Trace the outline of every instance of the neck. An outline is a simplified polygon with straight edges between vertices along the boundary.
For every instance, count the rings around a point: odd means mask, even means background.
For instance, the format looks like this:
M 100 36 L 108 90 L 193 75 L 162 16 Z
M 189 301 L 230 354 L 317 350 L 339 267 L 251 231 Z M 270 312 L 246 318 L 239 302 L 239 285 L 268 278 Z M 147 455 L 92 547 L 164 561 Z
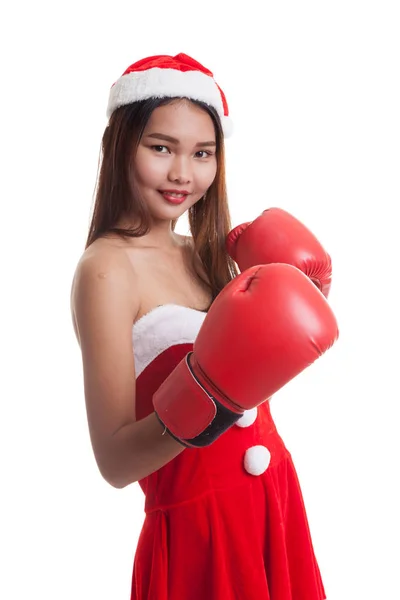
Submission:
M 169 222 L 168 227 L 165 227 L 165 222 L 160 226 L 154 223 L 149 231 L 143 238 L 147 243 L 153 246 L 158 247 L 174 249 L 179 245 L 182 245 L 178 234 L 174 233 Z
M 135 245 L 139 244 L 139 245 L 143 244 L 155 247 L 174 250 L 182 245 L 182 238 L 172 230 L 172 221 L 153 221 L 150 228 L 149 232 L 140 238 L 135 238 Z M 132 223 L 128 220 L 124 220 L 119 223 L 119 227 L 126 228 L 132 227 Z

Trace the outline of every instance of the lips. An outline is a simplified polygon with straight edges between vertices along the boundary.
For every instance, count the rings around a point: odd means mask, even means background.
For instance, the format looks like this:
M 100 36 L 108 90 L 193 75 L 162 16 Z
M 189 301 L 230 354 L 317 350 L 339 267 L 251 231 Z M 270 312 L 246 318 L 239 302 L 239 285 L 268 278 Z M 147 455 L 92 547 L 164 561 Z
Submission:
M 185 190 L 159 190 L 159 192 L 163 197 L 164 199 L 170 203 L 175 204 L 180 204 L 184 202 L 189 194 L 189 192 Z

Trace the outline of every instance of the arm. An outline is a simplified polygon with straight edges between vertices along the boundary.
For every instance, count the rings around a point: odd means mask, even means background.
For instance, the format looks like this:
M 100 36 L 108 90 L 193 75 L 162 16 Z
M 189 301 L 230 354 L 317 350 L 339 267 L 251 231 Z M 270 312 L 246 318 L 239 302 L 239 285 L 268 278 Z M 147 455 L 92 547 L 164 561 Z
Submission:
M 109 484 L 120 489 L 144 477 L 157 470 L 183 451 L 183 447 L 167 435 L 162 435 L 163 428 L 154 413 L 139 422 L 135 422 L 135 384 L 134 351 L 132 344 L 132 327 L 139 310 L 139 302 L 136 279 L 131 266 L 122 262 L 121 253 L 99 251 L 83 257 L 77 268 L 72 288 L 71 305 L 75 330 L 82 354 L 85 399 L 90 437 L 96 461 L 101 474 Z

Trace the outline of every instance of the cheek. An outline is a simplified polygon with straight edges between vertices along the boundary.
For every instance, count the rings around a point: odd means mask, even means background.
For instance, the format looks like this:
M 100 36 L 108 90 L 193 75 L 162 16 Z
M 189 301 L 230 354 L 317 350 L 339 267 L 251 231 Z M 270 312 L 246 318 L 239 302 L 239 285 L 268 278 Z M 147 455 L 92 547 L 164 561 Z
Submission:
M 205 189 L 209 187 L 213 182 L 216 176 L 217 170 L 217 165 L 215 160 L 215 162 L 208 164 L 202 168 L 198 175 L 198 183 L 201 187 Z
M 152 160 L 152 158 L 148 156 L 143 156 L 143 153 L 138 153 L 135 162 L 135 166 L 136 176 L 139 183 L 144 184 L 151 184 L 160 179 L 160 178 L 164 173 L 164 168 L 163 161 L 158 160 Z

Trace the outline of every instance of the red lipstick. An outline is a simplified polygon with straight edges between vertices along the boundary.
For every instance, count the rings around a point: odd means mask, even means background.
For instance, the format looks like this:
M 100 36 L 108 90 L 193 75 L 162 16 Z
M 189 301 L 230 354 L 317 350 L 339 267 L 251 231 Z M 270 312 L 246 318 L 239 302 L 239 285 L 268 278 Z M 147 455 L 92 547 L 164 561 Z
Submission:
M 180 204 L 185 201 L 190 192 L 186 190 L 170 189 L 166 190 L 159 190 L 159 191 L 162 195 L 164 199 L 173 204 Z

